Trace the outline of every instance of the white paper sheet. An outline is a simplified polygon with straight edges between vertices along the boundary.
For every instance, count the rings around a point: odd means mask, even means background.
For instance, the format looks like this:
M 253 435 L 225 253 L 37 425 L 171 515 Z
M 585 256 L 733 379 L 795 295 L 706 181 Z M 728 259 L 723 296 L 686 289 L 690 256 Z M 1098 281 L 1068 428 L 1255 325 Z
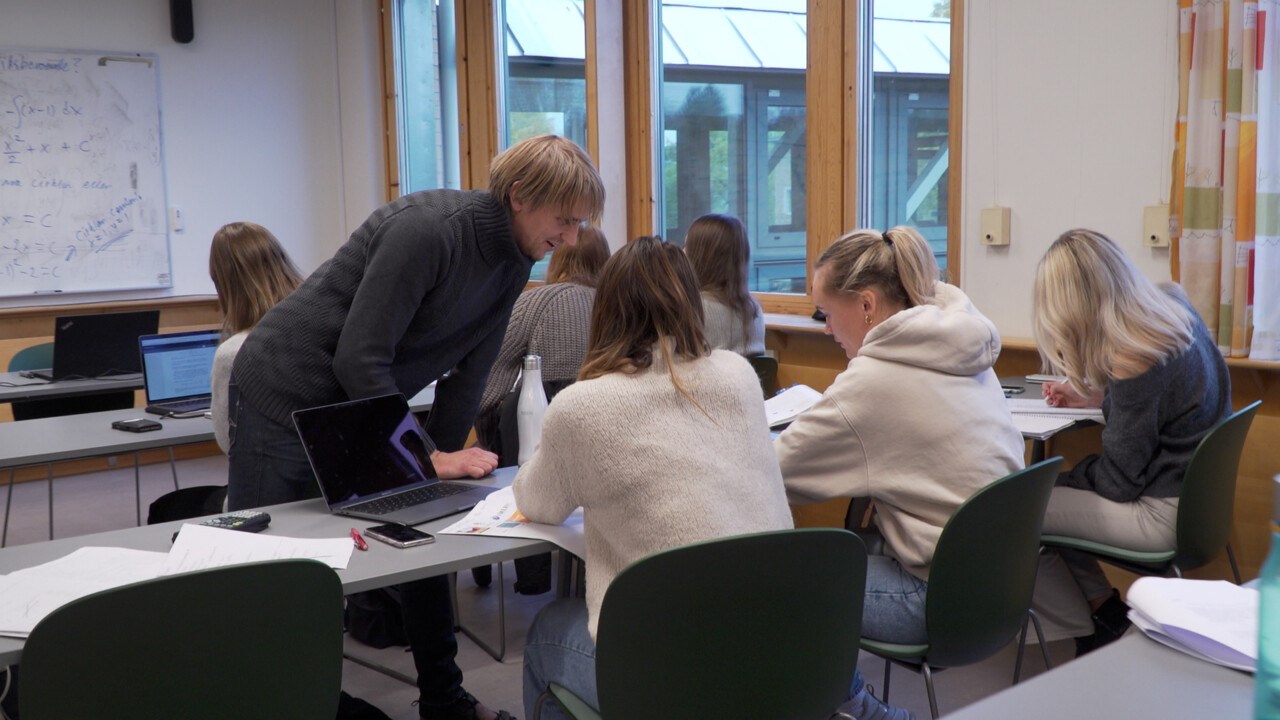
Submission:
M 766 416 L 769 427 L 774 427 L 781 424 L 790 422 L 814 405 L 823 395 L 807 385 L 795 385 L 764 401 L 765 402 Z
M 251 533 L 200 525 L 184 524 L 168 556 L 161 574 L 166 575 L 228 565 L 266 560 L 300 558 L 318 560 L 336 569 L 346 569 L 354 547 L 351 537 L 332 539 L 303 539 Z
M 1081 419 L 1093 420 L 1102 423 L 1103 419 L 1101 408 L 1072 408 L 1056 407 L 1048 405 L 1043 398 L 1010 398 L 1006 400 L 1010 410 L 1015 416 L 1019 414 L 1051 415 Z
M 495 491 L 475 507 L 462 519 L 439 531 L 444 534 L 515 537 L 537 539 L 549 541 L 580 558 L 585 558 L 585 537 L 583 525 L 583 511 L 580 507 L 560 525 L 547 525 L 530 521 L 517 509 L 512 488 L 506 487 Z
M 1138 579 L 1131 587 L 1126 600 L 1131 607 L 1130 618 L 1144 632 L 1158 641 L 1194 656 L 1222 665 L 1252 672 L 1256 667 L 1258 626 L 1259 594 L 1255 589 L 1237 586 L 1225 581 L 1209 581 L 1172 578 L 1146 577 Z
M 104 590 L 154 578 L 160 573 L 167 557 L 165 553 L 106 547 L 82 547 L 60 559 L 0 576 L 0 635 L 26 638 L 38 622 L 58 608 L 76 599 Z

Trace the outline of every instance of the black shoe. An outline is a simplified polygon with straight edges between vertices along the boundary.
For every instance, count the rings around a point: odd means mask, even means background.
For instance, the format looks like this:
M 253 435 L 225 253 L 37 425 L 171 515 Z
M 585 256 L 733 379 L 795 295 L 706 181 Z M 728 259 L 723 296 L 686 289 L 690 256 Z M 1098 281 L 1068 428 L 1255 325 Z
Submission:
M 477 567 L 471 569 L 471 573 L 474 581 L 477 586 L 483 588 L 489 587 L 492 581 L 492 565 L 485 565 Z
M 1096 634 L 1102 637 L 1099 646 L 1114 641 L 1123 635 L 1131 625 L 1128 615 L 1129 607 L 1120 598 L 1118 590 L 1113 589 L 1112 595 L 1092 614 Z
M 423 720 L 477 720 L 477 709 L 480 705 L 479 701 L 472 695 L 464 690 L 462 696 L 450 704 L 443 706 L 429 706 L 418 702 L 419 717 Z M 518 720 L 506 711 L 497 711 L 497 720 Z
M 391 720 L 391 718 L 379 709 L 366 701 L 353 697 L 344 691 L 341 692 L 336 716 L 337 720 Z

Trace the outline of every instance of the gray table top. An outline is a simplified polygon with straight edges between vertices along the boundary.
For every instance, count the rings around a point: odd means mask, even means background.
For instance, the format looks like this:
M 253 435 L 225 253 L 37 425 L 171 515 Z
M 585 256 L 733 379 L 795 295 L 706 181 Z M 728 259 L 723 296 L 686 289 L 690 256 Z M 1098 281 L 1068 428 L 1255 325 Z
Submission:
M 555 547 L 545 541 L 511 538 L 449 535 L 438 535 L 435 543 L 400 550 L 380 542 L 370 541 L 368 551 L 354 551 L 348 568 L 336 571 L 346 592 L 351 593 L 448 573 L 549 551 Z M 171 546 L 171 537 L 183 522 L 197 522 L 189 520 L 112 531 L 0 549 L 0 575 L 60 558 L 81 547 L 90 546 L 119 547 L 166 552 Z M 271 526 L 263 533 L 298 538 L 324 538 L 347 537 L 351 528 L 364 529 L 376 522 L 330 515 L 322 501 L 317 499 L 261 508 L 272 516 Z M 17 662 L 24 643 L 21 639 L 0 637 L 0 666 Z M 502 468 L 489 477 L 473 482 L 477 485 L 496 488 L 510 484 L 516 468 Z M 460 514 L 418 526 L 424 531 L 434 533 L 456 521 Z
M 17 372 L 0 372 L 0 402 L 11 402 L 32 399 L 47 399 L 70 396 L 80 396 L 140 389 L 144 387 L 144 381 L 140 372 L 107 379 L 90 379 L 51 381 L 23 377 Z
M 945 716 L 950 720 L 1020 720 L 1031 717 L 1041 720 L 1078 720 L 1083 717 L 1099 720 L 1145 718 L 1251 718 L 1254 676 L 1202 661 L 1159 644 L 1134 630 L 1119 641 Z

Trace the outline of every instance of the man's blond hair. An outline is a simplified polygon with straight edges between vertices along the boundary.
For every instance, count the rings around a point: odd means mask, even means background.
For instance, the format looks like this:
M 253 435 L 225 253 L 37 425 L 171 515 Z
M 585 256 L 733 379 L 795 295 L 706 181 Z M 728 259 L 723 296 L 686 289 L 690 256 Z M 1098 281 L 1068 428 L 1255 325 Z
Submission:
M 587 217 L 577 218 L 599 226 L 603 210 L 605 193 L 602 180 L 590 157 L 581 147 L 566 138 L 547 134 L 523 140 L 494 158 L 490 166 L 489 190 L 504 207 L 510 208 L 512 196 L 534 208 L 553 207 L 569 216 L 586 207 Z

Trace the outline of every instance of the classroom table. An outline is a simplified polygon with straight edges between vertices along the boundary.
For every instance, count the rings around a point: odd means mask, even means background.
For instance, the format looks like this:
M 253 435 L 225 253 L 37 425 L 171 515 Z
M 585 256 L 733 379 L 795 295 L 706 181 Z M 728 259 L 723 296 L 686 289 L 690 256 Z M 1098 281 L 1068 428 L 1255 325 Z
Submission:
M 144 387 L 144 381 L 141 373 L 133 373 L 100 379 L 83 379 L 52 381 L 23 377 L 17 372 L 0 372 L 0 403 L 39 399 L 49 399 L 73 396 L 83 396 L 140 389 Z
M 435 543 L 400 550 L 372 540 L 367 551 L 354 550 L 348 568 L 336 571 L 346 593 L 358 592 L 547 552 L 556 548 L 546 541 L 503 537 L 446 535 L 437 534 Z M 100 546 L 166 551 L 170 548 L 172 535 L 186 520 L 131 528 L 0 549 L 0 575 L 60 558 L 81 547 Z M 271 525 L 263 534 L 302 538 L 347 538 L 352 527 L 361 529 L 378 523 L 329 514 L 323 500 L 314 499 L 260 508 L 271 515 Z M 0 667 L 19 662 L 24 641 L 18 638 L 0 637 Z M 499 488 L 513 481 L 516 468 L 501 468 L 491 476 L 470 482 L 481 487 Z M 422 530 L 434 534 L 458 519 L 461 515 L 454 515 L 419 526 Z
M 1097 424 L 1094 420 L 1078 420 L 1066 427 L 1042 433 L 1025 432 L 1021 433 L 1024 439 L 1032 441 L 1032 447 L 1030 464 L 1034 464 L 1044 460 L 1047 454 L 1047 443 L 1054 436 L 1060 433 L 1088 427 Z M 1000 385 L 1005 388 L 1019 388 L 1021 392 L 1010 393 L 1009 397 L 1022 399 L 1042 397 L 1042 384 L 1028 381 L 1025 376 L 1011 376 L 1000 378 Z
M 1203 661 L 1159 644 L 1134 630 L 1116 642 L 945 716 L 949 720 L 1021 720 L 1028 717 L 1043 720 L 1076 720 L 1083 717 L 1098 720 L 1145 718 L 1251 718 L 1254 676 Z

